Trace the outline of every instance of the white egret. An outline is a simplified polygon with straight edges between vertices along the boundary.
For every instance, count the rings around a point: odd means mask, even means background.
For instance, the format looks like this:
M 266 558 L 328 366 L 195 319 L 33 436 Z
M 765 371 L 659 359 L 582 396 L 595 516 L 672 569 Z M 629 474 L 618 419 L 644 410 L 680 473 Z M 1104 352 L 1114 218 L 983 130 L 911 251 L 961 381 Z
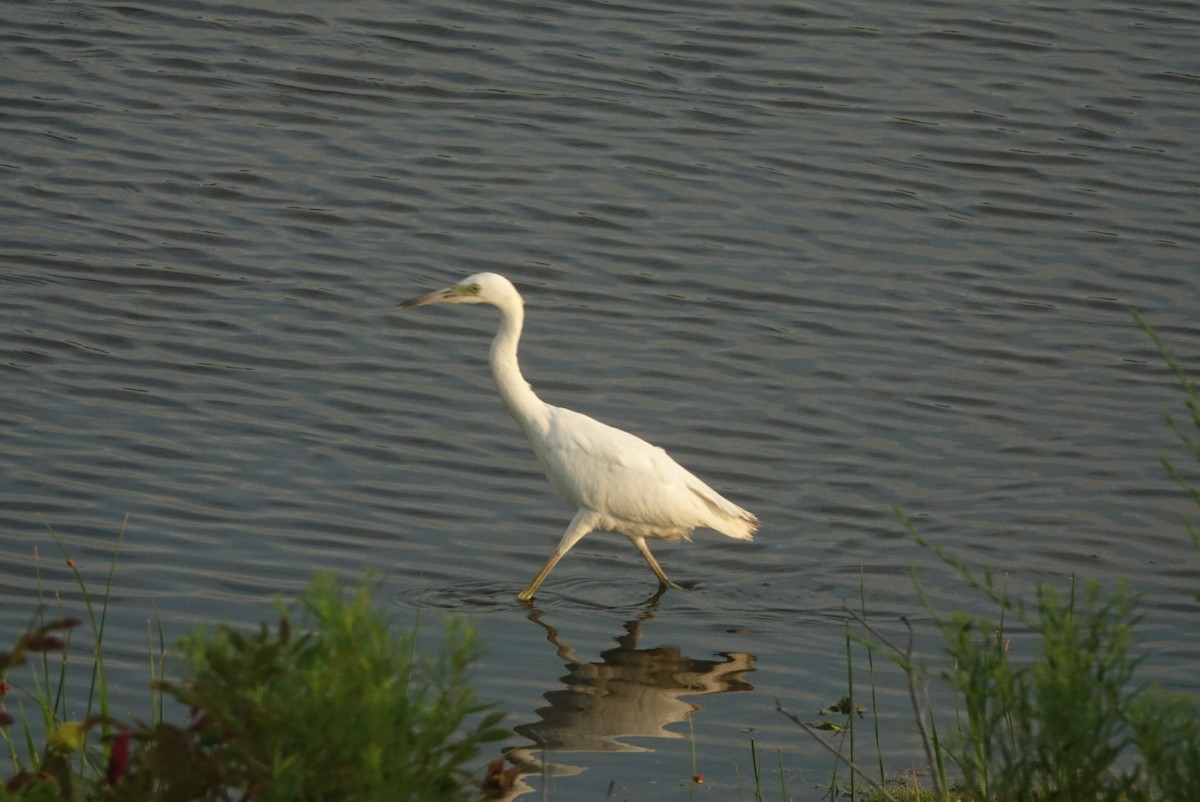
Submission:
M 649 549 L 645 539 L 688 540 L 693 529 L 705 526 L 737 540 L 750 540 L 758 525 L 755 515 L 730 502 L 668 456 L 665 451 L 633 435 L 573 411 L 549 405 L 539 399 L 522 376 L 518 363 L 518 344 L 524 320 L 524 306 L 520 294 L 509 280 L 495 273 L 479 273 L 449 287 L 403 302 L 400 307 L 416 307 L 433 304 L 491 304 L 499 310 L 502 320 L 490 348 L 490 367 L 496 387 L 507 409 L 527 437 L 542 468 L 554 488 L 578 510 L 551 557 L 517 599 L 528 602 L 551 570 L 578 541 L 595 528 L 628 536 L 664 587 L 674 587 Z

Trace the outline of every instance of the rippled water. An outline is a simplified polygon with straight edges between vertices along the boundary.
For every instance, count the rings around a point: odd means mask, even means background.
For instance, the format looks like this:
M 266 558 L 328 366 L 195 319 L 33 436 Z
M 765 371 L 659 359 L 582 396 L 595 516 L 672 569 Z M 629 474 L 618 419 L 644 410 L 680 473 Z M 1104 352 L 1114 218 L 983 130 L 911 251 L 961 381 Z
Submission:
M 845 690 L 841 602 L 864 591 L 875 620 L 899 632 L 898 615 L 923 616 L 909 580 L 914 564 L 936 603 L 979 603 L 902 531 L 891 509 L 903 505 L 927 535 L 973 564 L 1007 572 L 1018 590 L 1040 579 L 1127 578 L 1146 595 L 1148 676 L 1196 691 L 1193 591 L 1200 573 L 1181 521 L 1194 510 L 1162 473 L 1160 452 L 1187 463 L 1158 411 L 1183 409 L 1172 377 L 1125 310 L 1141 309 L 1195 373 L 1200 362 L 1197 316 L 1200 12 L 1191 4 L 840 3 L 836 4 L 453 3 L 6 3 L 0 7 L 0 437 L 0 623 L 11 634 L 30 617 L 39 592 L 75 593 L 47 528 L 57 531 L 94 587 L 102 585 L 116 536 L 127 516 L 106 641 L 138 707 L 147 618 L 158 616 L 171 639 L 199 620 L 259 621 L 272 594 L 295 592 L 319 569 L 382 572 L 382 599 L 405 621 L 422 608 L 468 615 L 490 646 L 478 673 L 483 695 L 511 711 L 512 746 L 547 747 L 552 798 L 601 798 L 613 779 L 628 799 L 662 798 L 691 774 L 691 730 L 708 793 L 728 796 L 749 773 L 749 738 L 766 754 L 782 748 L 797 794 L 826 776 L 828 759 L 773 710 L 776 698 L 808 718 Z M 485 358 L 496 315 L 478 307 L 396 311 L 394 303 L 483 269 L 507 273 L 527 296 L 524 370 L 543 397 L 647 436 L 763 521 L 753 545 L 699 532 L 693 545 L 658 549 L 666 572 L 693 589 L 649 601 L 654 579 L 624 538 L 593 533 L 553 571 L 532 612 L 512 600 L 549 553 L 572 514 L 552 492 L 490 387 Z M 916 755 L 901 681 L 889 676 L 879 699 L 899 769 Z

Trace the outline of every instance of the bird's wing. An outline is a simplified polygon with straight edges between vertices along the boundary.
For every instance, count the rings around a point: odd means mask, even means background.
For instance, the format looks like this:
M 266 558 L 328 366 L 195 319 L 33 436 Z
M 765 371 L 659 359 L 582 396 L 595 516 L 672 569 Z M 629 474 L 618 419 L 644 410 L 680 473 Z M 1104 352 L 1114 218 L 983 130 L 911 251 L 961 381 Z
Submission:
M 662 449 L 631 434 L 570 410 L 551 407 L 550 425 L 545 437 L 534 448 L 550 481 L 569 502 L 621 520 L 656 526 L 689 530 L 697 526 L 709 526 L 724 531 L 724 527 L 714 525 L 724 516 L 749 515 L 725 499 L 676 462 Z

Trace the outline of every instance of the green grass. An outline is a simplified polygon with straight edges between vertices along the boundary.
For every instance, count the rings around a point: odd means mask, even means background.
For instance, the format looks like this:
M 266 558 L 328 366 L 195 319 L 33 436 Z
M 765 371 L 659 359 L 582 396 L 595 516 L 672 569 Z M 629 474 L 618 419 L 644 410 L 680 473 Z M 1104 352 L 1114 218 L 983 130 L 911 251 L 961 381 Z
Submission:
M 1200 800 L 1200 701 L 1194 696 L 1163 691 L 1138 681 L 1135 673 L 1143 657 L 1133 652 L 1134 631 L 1139 620 L 1134 594 L 1123 583 L 1108 591 L 1093 583 L 1073 583 L 1063 590 L 1041 583 L 1030 605 L 998 588 L 990 575 L 979 576 L 911 529 L 918 542 L 952 567 L 999 612 L 995 617 L 929 609 L 950 657 L 951 668 L 935 673 L 913 659 L 911 643 L 901 649 L 855 613 L 851 617 L 863 625 L 866 651 L 885 655 L 900 668 L 908 684 L 927 756 L 926 782 L 876 781 L 852 757 L 853 732 L 859 711 L 851 693 L 820 714 L 840 716 L 836 721 L 810 723 L 781 708 L 785 715 L 836 754 L 839 766 L 871 783 L 871 790 L 859 795 L 835 773 L 822 797 L 876 800 L 1062 800 L 1074 802 Z M 921 689 L 930 681 L 941 682 L 956 699 L 956 716 L 945 738 L 939 739 Z M 1004 621 L 1018 621 L 1033 643 L 1026 654 L 1014 655 Z
M 43 621 L 18 638 L 13 650 L 0 654 L 0 679 L 22 665 L 32 665 L 33 684 L 24 689 L 46 734 L 44 747 L 36 748 L 36 727 L 21 705 L 1 723 L 14 768 L 0 789 L 0 799 L 211 800 L 285 800 L 322 799 L 456 801 L 479 794 L 469 771 L 484 744 L 509 736 L 498 724 L 504 715 L 479 702 L 467 676 L 479 653 L 473 629 L 450 619 L 442 648 L 431 656 L 417 653 L 415 631 L 399 632 L 372 604 L 370 583 L 347 589 L 330 575 L 320 575 L 295 604 L 277 606 L 276 624 L 250 631 L 225 625 L 195 630 L 181 641 L 182 678 L 164 682 L 162 657 L 150 658 L 153 687 L 192 712 L 181 722 L 165 722 L 160 698 L 155 701 L 148 721 L 118 721 L 111 714 L 100 649 L 105 606 L 93 606 L 82 581 L 83 602 L 95 636 L 95 658 L 85 717 L 72 719 L 65 712 L 68 636 L 82 622 L 65 618 Z
M 898 509 L 900 521 L 917 543 L 955 571 L 995 611 L 993 615 L 935 609 L 913 574 L 917 595 L 942 636 L 951 667 L 934 673 L 913 656 L 911 626 L 907 644 L 902 648 L 867 622 L 865 593 L 860 611 L 846 611 L 863 631 L 855 640 L 866 646 L 868 658 L 881 653 L 900 669 L 908 686 L 916 727 L 924 748 L 929 788 L 918 782 L 877 782 L 855 763 L 853 714 L 839 727 L 814 725 L 781 708 L 782 712 L 830 750 L 849 774 L 872 781 L 872 789 L 859 797 L 851 780 L 847 798 L 918 800 L 1101 802 L 1180 802 L 1200 800 L 1200 697 L 1162 690 L 1138 680 L 1138 668 L 1146 655 L 1135 653 L 1138 597 L 1125 582 L 1109 588 L 1073 577 L 1066 588 L 1038 582 L 1032 601 L 1014 597 L 990 571 L 978 572 L 924 537 Z M 1134 318 L 1151 339 L 1182 388 L 1191 426 L 1200 433 L 1200 391 L 1150 325 L 1134 312 Z M 954 717 L 942 737 L 925 700 L 929 682 L 940 682 L 955 699 Z M 1165 412 L 1166 423 L 1200 464 L 1200 442 L 1187 427 Z M 1169 477 L 1200 506 L 1200 492 L 1171 460 L 1161 458 Z M 844 712 L 855 708 L 854 686 L 848 678 L 848 694 L 839 707 Z M 1193 520 L 1185 522 L 1194 548 L 1200 551 L 1200 535 Z M 821 729 L 837 731 L 842 739 L 834 746 L 821 737 Z M 836 769 L 828 790 L 831 800 L 842 791 Z M 1014 654 L 1014 629 L 1024 636 L 1015 640 L 1028 650 Z M 872 703 L 878 678 L 871 661 Z M 876 733 L 876 749 L 882 754 L 881 737 Z
M 18 725 L 19 733 L 15 735 L 7 728 L 0 728 L 0 735 L 8 749 L 15 777 L 36 777 L 39 773 L 50 775 L 66 794 L 74 794 L 78 775 L 97 772 L 98 751 L 87 747 L 95 731 L 102 737 L 111 736 L 111 714 L 102 645 L 109 599 L 118 556 L 125 531 L 124 524 L 118 533 L 102 595 L 94 599 L 66 547 L 53 529 L 47 525 L 48 532 L 79 588 L 84 620 L 67 615 L 60 601 L 51 602 L 43 586 L 40 554 L 35 566 L 39 602 L 33 622 L 12 651 L 0 654 L 0 682 L 19 691 L 35 713 L 28 713 L 24 705 L 18 702 L 18 715 L 9 726 Z M 68 650 L 74 636 L 79 631 L 87 631 L 90 655 L 88 688 L 83 715 L 73 722 L 68 713 Z M 27 675 L 28 686 L 11 683 L 9 679 L 13 668 L 28 663 L 31 669 Z M 38 746 L 40 733 L 47 733 L 45 749 Z M 51 609 L 58 611 L 51 619 Z

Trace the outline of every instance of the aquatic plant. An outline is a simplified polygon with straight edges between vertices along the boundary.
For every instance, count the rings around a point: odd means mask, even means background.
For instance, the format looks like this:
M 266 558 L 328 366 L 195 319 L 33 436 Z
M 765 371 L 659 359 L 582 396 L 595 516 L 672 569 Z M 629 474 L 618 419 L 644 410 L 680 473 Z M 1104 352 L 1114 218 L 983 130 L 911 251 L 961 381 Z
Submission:
M 1126 582 L 1111 588 L 1073 578 L 1064 590 L 1048 583 L 1037 583 L 1032 604 L 1009 593 L 990 571 L 979 573 L 923 536 L 899 509 L 898 518 L 917 543 L 950 567 L 996 609 L 995 617 L 958 610 L 946 613 L 933 607 L 914 574 L 917 593 L 942 636 L 950 663 L 935 673 L 913 655 L 911 626 L 907 645 L 901 647 L 867 621 L 865 599 L 861 612 L 845 608 L 863 632 L 855 638 L 872 654 L 884 654 L 905 673 L 932 789 L 886 781 L 881 764 L 878 782 L 853 761 L 853 711 L 858 709 L 852 683 L 836 710 L 846 716 L 843 724 L 814 725 L 780 707 L 782 712 L 816 738 L 821 729 L 851 733 L 849 757 L 837 746 L 822 742 L 852 774 L 872 781 L 868 799 L 1009 800 L 1059 800 L 1077 802 L 1158 800 L 1168 802 L 1200 799 L 1200 697 L 1163 690 L 1137 680 L 1137 669 L 1145 656 L 1134 652 L 1138 597 Z M 1190 422 L 1200 433 L 1200 391 L 1149 324 L 1133 313 L 1183 387 Z M 955 698 L 955 724 L 940 738 L 924 692 L 931 680 L 940 680 Z M 1199 463 L 1200 444 L 1184 425 L 1166 412 L 1163 418 Z M 1200 506 L 1200 492 L 1171 460 L 1161 458 L 1169 476 Z M 1024 652 L 1016 655 L 1011 648 L 1015 628 L 1021 630 Z M 1200 551 L 1200 535 L 1193 520 L 1186 523 L 1193 545 Z M 839 789 L 836 771 L 829 788 L 834 795 Z
M 430 657 L 417 652 L 415 631 L 397 633 L 372 603 L 370 582 L 348 590 L 331 575 L 320 575 L 294 605 L 277 604 L 277 623 L 250 631 L 228 625 L 197 629 L 180 642 L 184 667 L 181 680 L 155 681 L 156 688 L 190 711 L 182 723 L 169 723 L 154 715 L 149 722 L 123 722 L 102 711 L 74 721 L 62 716 L 61 683 L 35 682 L 32 694 L 37 709 L 47 712 L 45 749 L 35 749 L 34 727 L 25 722 L 26 758 L 21 760 L 10 732 L 21 716 L 4 712 L 0 725 L 9 744 L 15 771 L 0 790 L 0 799 L 213 800 L 249 799 L 264 800 L 336 799 L 425 801 L 464 800 L 477 795 L 466 767 L 477 758 L 481 745 L 509 734 L 498 725 L 504 714 L 477 700 L 467 674 L 479 654 L 473 630 L 450 619 L 442 648 Z M 0 679 L 32 656 L 61 651 L 65 673 L 65 640 L 58 633 L 78 625 L 74 620 L 58 619 L 41 624 L 20 637 L 14 650 L 0 655 Z M 97 697 L 99 710 L 108 711 L 103 687 Z M 93 731 L 102 733 L 98 747 L 88 741 Z

